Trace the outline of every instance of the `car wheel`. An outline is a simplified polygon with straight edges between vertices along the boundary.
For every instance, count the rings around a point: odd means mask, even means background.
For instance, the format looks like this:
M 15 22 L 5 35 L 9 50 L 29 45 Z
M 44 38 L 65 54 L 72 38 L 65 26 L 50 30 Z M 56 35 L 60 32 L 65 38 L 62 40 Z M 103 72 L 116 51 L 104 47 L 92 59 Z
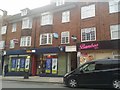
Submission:
M 78 85 L 76 80 L 74 79 L 69 79 L 68 83 L 69 87 L 74 88 L 76 88 Z
M 112 85 L 114 89 L 116 89 L 120 90 L 120 80 L 116 79 L 114 81 L 113 79 Z

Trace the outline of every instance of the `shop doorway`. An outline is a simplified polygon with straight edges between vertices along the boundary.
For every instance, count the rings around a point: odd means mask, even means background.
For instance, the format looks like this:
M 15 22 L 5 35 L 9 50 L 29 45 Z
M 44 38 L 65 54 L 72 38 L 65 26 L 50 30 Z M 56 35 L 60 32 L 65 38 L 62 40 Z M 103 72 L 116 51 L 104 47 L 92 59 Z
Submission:
M 77 68 L 77 53 L 75 52 L 76 53 L 71 53 L 71 71 Z

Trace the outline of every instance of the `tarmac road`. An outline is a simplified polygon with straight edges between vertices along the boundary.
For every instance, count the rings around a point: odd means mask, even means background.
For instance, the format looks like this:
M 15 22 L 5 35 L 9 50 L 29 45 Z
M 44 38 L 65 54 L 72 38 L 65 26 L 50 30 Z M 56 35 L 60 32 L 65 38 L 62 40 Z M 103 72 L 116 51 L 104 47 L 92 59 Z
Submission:
M 30 82 L 26 82 L 12 81 L 2 81 L 2 87 L 3 89 L 1 90 L 17 90 L 21 89 L 22 90 L 26 90 L 27 89 L 28 90 L 29 87 L 30 90 L 33 89 L 31 90 L 39 89 L 40 90 L 40 88 L 44 88 L 48 89 L 52 88 L 56 90 L 55 88 L 58 88 L 63 90 L 64 87 L 66 89 L 64 90 L 69 90 L 72 88 L 69 88 L 62 84 L 48 83 L 42 83 Z M 100 89 L 86 88 L 78 88 L 76 89 L 83 90 L 106 90 L 104 89 Z M 109 90 L 111 89 L 106 89 Z M 4 89 L 5 88 L 7 89 Z M 10 89 L 11 88 L 13 89 Z

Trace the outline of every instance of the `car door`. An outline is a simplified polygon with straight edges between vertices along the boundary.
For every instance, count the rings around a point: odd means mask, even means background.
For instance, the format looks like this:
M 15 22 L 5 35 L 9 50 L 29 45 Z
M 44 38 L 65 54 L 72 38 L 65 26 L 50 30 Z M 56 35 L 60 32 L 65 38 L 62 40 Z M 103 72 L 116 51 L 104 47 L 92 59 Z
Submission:
M 96 83 L 96 79 L 95 76 L 96 78 L 95 66 L 95 62 L 90 62 L 92 63 L 87 63 L 81 67 L 79 69 L 80 72 L 77 77 L 78 79 L 78 84 L 81 85 L 92 85 Z

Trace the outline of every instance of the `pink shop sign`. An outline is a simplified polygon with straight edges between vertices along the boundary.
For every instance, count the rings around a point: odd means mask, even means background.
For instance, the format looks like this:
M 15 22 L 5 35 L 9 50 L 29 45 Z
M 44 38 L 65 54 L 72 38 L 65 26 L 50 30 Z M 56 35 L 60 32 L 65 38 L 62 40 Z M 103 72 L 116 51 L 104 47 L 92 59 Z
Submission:
M 95 43 L 92 43 L 88 45 L 84 44 L 80 44 L 80 48 L 81 50 L 90 49 L 98 49 L 99 48 L 99 44 L 97 43 L 93 44 Z

